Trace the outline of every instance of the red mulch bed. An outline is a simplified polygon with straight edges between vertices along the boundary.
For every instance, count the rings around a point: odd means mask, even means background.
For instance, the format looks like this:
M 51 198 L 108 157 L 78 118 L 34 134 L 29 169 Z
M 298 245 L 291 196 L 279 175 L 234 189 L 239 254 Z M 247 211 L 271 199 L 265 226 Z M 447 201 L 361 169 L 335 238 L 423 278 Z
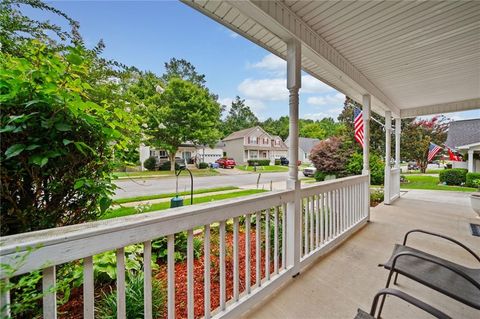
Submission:
M 175 296 L 176 318 L 187 318 L 187 261 L 175 263 Z M 210 273 L 211 281 L 210 285 L 211 307 L 212 311 L 220 306 L 220 281 L 219 252 L 218 241 L 214 240 L 211 243 L 211 269 Z M 195 318 L 200 318 L 204 316 L 204 260 L 203 255 L 199 258 L 194 260 L 194 310 Z M 59 308 L 59 318 L 71 318 L 75 319 L 83 317 L 83 292 L 81 287 L 72 290 L 72 295 L 69 302 Z M 226 236 L 226 299 L 227 301 L 233 298 L 233 235 L 230 231 Z M 239 290 L 241 294 L 245 290 L 245 234 L 239 231 Z M 256 270 L 255 272 L 256 256 L 255 231 L 252 231 L 250 237 L 251 254 L 250 261 L 251 286 L 255 286 L 256 280 Z M 166 290 L 167 276 L 167 268 L 165 264 L 161 262 L 160 269 L 154 278 L 164 281 Z M 261 250 L 261 278 L 265 278 L 265 251 L 263 247 Z M 162 312 L 164 314 L 161 318 L 167 318 L 167 302 L 165 302 L 165 307 Z M 271 256 L 270 269 L 270 273 L 273 273 L 273 256 Z M 266 234 L 262 233 L 261 242 L 264 243 Z M 217 235 L 212 233 L 212 238 Z M 280 266 L 281 260 L 278 261 Z

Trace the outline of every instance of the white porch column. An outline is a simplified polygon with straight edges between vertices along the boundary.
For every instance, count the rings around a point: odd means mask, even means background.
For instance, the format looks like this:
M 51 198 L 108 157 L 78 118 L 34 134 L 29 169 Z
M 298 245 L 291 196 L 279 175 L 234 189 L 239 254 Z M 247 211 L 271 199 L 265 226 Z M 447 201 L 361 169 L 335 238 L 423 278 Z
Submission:
M 292 267 L 294 276 L 300 272 L 301 231 L 300 233 L 301 222 L 300 201 L 300 183 L 298 179 L 298 168 L 297 164 L 298 158 L 298 139 L 299 131 L 298 127 L 299 107 L 299 90 L 301 86 L 301 44 L 297 40 L 293 39 L 287 42 L 287 87 L 289 92 L 289 174 L 287 182 L 287 188 L 295 191 L 295 200 L 287 205 L 287 220 L 286 233 L 287 241 L 286 261 L 287 265 Z
M 396 118 L 395 121 L 395 168 L 400 168 L 401 160 L 400 150 L 400 146 L 401 140 L 400 142 L 401 130 L 401 118 Z
M 362 174 L 366 175 L 370 175 L 369 155 L 370 141 L 370 118 L 371 96 L 368 94 L 362 96 L 363 111 L 364 133 L 364 137 L 363 160 L 363 167 Z M 368 221 L 370 220 L 370 192 L 369 187 L 370 181 L 365 192 L 366 196 L 365 201 L 365 210 L 367 211 Z
M 390 204 L 391 193 L 391 180 L 390 182 L 391 174 L 391 165 L 390 167 L 391 159 L 391 129 L 392 131 L 391 124 L 391 111 L 386 111 L 385 114 L 385 154 L 384 177 L 384 203 L 388 205 Z
M 474 172 L 474 151 L 473 149 L 469 149 L 468 152 L 468 172 Z

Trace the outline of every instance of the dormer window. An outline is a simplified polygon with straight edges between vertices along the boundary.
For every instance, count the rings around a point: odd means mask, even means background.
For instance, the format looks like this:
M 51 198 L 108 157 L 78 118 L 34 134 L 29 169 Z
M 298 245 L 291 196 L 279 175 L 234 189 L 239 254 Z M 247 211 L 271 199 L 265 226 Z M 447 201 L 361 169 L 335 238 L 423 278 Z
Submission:
M 250 138 L 251 143 L 253 144 L 257 144 L 257 137 L 254 136 Z
M 275 144 L 276 146 L 280 146 L 280 140 L 276 139 L 275 142 Z

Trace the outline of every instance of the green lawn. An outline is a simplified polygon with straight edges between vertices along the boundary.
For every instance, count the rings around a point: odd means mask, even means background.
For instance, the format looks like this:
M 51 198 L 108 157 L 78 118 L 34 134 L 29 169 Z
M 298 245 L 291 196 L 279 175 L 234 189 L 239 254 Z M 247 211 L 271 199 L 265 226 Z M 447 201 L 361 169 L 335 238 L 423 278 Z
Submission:
M 476 190 L 475 188 L 464 187 L 458 186 L 439 185 L 439 178 L 436 176 L 413 175 L 411 176 L 405 176 L 409 183 L 402 183 L 401 186 L 402 189 L 414 189 L 437 190 L 448 190 L 453 191 L 472 192 Z
M 114 200 L 113 204 L 122 204 L 126 203 L 143 201 L 159 199 L 174 197 L 177 193 L 165 193 L 163 194 L 159 194 L 124 198 Z M 224 191 L 240 189 L 238 187 L 230 186 L 224 186 L 226 187 L 221 187 L 202 189 L 194 190 L 194 195 L 199 194 L 203 194 L 207 193 Z M 190 195 L 190 191 L 184 191 L 177 194 L 181 196 Z
M 427 171 L 426 169 L 426 174 L 438 174 L 442 171 L 444 171 L 444 169 L 428 169 Z M 409 171 L 405 169 L 405 171 L 402 171 L 402 174 L 423 174 L 418 170 L 409 170 Z
M 209 196 L 194 198 L 194 204 L 204 203 L 214 201 L 245 196 L 266 192 L 265 190 L 257 189 L 251 190 L 244 190 L 230 193 L 213 195 Z M 131 215 L 136 213 L 135 207 L 122 207 L 108 211 L 99 219 L 108 219 L 125 216 Z M 162 202 L 151 205 L 143 212 L 149 212 L 153 211 L 164 210 L 170 208 L 170 202 Z M 190 205 L 190 199 L 185 197 L 184 201 L 184 205 Z
M 164 177 L 171 177 L 175 176 L 174 172 L 168 171 L 144 171 L 142 172 L 116 172 L 113 174 L 120 179 L 129 178 L 143 178 Z M 212 169 L 208 168 L 209 169 L 191 169 L 192 175 L 195 176 L 214 176 L 219 174 L 217 170 Z M 180 176 L 189 176 L 189 173 L 186 171 L 182 171 Z
M 288 171 L 288 166 L 275 165 L 272 165 L 268 166 L 257 166 L 256 168 L 256 172 L 283 172 Z M 239 170 L 254 172 L 254 167 L 252 166 L 241 165 L 237 165 L 236 168 L 241 169 Z

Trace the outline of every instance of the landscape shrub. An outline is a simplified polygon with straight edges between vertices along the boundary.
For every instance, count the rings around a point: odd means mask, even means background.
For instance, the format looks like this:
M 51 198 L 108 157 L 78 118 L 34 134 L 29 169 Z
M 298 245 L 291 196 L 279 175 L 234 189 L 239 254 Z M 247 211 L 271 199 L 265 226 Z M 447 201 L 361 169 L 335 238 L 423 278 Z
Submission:
M 323 172 L 321 172 L 317 170 L 314 175 L 315 180 L 318 181 L 324 181 L 326 176 L 327 176 L 327 174 Z
M 281 160 L 279 159 L 275 159 L 274 161 L 274 165 L 281 165 Z
M 169 171 L 170 169 L 170 161 L 165 161 L 167 162 L 162 163 L 159 168 L 160 171 Z M 176 162 L 175 164 L 175 168 L 176 170 L 180 168 L 180 167 Z
M 371 185 L 383 185 L 384 181 L 384 163 L 381 157 L 375 154 L 371 153 L 369 159 L 370 157 L 370 163 Z M 363 154 L 359 153 L 353 153 L 348 160 L 346 166 L 346 170 L 349 175 L 358 175 L 362 173 L 363 165 Z
M 126 319 L 131 319 L 144 318 L 144 279 L 142 274 L 128 274 L 125 294 L 126 300 Z M 96 317 L 103 319 L 112 319 L 117 318 L 117 297 L 115 289 L 103 294 L 103 296 L 95 310 L 96 312 Z M 166 293 L 165 284 L 156 278 L 152 280 L 152 304 L 153 318 L 158 318 L 162 317 L 162 313 L 166 299 Z
M 468 187 L 478 187 L 478 184 L 476 183 L 480 183 L 480 173 L 475 173 L 471 172 L 466 174 L 466 180 L 465 185 Z M 475 182 L 476 181 L 478 182 Z
M 347 147 L 342 138 L 336 137 L 331 137 L 317 143 L 313 148 L 310 154 L 310 159 L 318 171 L 323 172 L 328 175 L 336 175 L 337 177 L 341 177 L 345 176 L 345 165 L 351 152 Z
M 447 185 L 455 185 L 459 186 L 465 184 L 466 180 L 466 176 L 468 171 L 467 169 L 460 168 L 457 168 L 453 169 L 448 169 L 444 170 L 439 173 L 439 178 L 441 183 L 445 183 Z
M 144 162 L 144 166 L 147 170 L 152 171 L 154 171 L 156 167 L 156 158 L 152 156 L 153 157 L 150 157 L 146 160 Z
M 198 168 L 200 169 L 204 169 L 208 168 L 208 163 L 202 162 L 198 164 Z
M 384 194 L 383 190 L 380 189 L 370 190 L 370 206 L 373 207 L 384 201 Z
M 256 160 L 251 159 L 253 160 L 248 160 L 248 165 L 251 166 L 269 166 L 270 164 L 270 160 L 266 159 L 254 159 Z

